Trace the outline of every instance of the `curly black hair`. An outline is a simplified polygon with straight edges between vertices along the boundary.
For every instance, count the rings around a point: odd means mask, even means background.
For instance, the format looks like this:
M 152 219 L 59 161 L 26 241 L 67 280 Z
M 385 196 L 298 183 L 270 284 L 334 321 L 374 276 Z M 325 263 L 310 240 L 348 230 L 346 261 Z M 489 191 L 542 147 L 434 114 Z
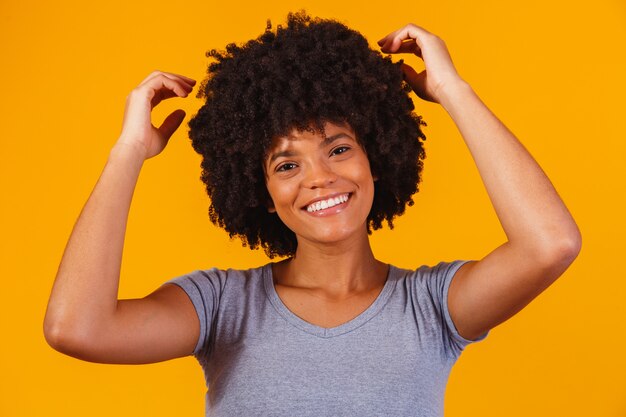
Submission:
M 381 228 L 384 220 L 393 228 L 393 218 L 404 213 L 407 204 L 413 205 L 412 195 L 417 192 L 425 154 L 421 126 L 425 124 L 420 116 L 414 114 L 414 105 L 409 96 L 410 87 L 404 80 L 400 62 L 394 64 L 390 58 L 370 48 L 366 39 L 359 33 L 334 20 L 312 18 L 303 11 L 288 14 L 286 27 L 278 26 L 274 32 L 268 20 L 266 31 L 256 39 L 239 46 L 233 43 L 227 45 L 225 51 L 210 50 L 207 55 L 215 60 L 209 64 L 206 78 L 202 83 L 197 97 L 207 100 L 189 123 L 189 133 L 194 150 L 202 155 L 202 178 L 211 201 L 209 216 L 213 223 L 225 229 L 232 238 L 238 235 L 249 248 L 262 247 L 269 257 L 294 255 L 297 247 L 296 235 L 282 223 L 277 214 L 268 212 L 267 205 L 271 200 L 265 184 L 264 161 L 273 138 L 287 135 L 294 129 L 324 133 L 324 122 L 348 123 L 367 154 L 373 175 L 377 177 L 373 204 L 367 220 L 367 232 Z

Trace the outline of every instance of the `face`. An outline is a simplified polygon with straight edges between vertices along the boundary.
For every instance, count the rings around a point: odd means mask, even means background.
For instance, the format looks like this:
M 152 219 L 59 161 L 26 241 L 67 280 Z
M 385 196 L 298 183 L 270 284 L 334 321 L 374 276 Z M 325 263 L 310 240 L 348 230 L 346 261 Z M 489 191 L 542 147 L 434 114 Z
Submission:
M 304 239 L 314 243 L 332 243 L 367 236 L 366 221 L 372 205 L 374 193 L 374 182 L 366 153 L 357 141 L 354 131 L 347 125 L 338 125 L 326 122 L 325 129 L 326 138 L 318 133 L 292 131 L 290 135 L 275 139 L 265 161 L 266 183 L 272 201 L 268 210 L 275 211 L 285 225 L 296 234 L 299 242 Z

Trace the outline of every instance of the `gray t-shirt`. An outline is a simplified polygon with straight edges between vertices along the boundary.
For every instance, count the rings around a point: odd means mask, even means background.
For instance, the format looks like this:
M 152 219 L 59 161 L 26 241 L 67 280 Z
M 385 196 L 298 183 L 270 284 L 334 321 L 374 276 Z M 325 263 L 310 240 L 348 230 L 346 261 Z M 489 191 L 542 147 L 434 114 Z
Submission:
M 466 345 L 472 342 L 459 335 L 448 312 L 447 295 L 449 285 L 456 271 L 465 261 L 455 261 L 450 263 L 442 262 L 433 267 L 423 266 L 414 271 L 390 267 L 387 280 L 377 299 L 362 313 L 351 321 L 333 328 L 323 328 L 304 321 L 289 310 L 277 295 L 273 282 L 271 264 L 248 270 L 199 270 L 169 281 L 182 287 L 192 300 L 200 320 L 200 337 L 193 353 L 203 368 L 208 389 L 206 397 L 206 416 L 443 416 L 444 393 L 450 370 Z M 486 333 L 475 341 L 486 338 Z

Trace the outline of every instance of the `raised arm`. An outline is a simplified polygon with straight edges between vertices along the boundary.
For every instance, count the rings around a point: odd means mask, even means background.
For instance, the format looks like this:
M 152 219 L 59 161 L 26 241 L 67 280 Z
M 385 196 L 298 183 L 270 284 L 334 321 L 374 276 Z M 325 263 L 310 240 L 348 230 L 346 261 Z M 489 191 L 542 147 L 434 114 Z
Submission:
M 74 227 L 62 258 L 49 301 L 44 323 L 44 334 L 49 344 L 63 353 L 89 361 L 111 363 L 149 363 L 187 355 L 192 352 L 199 334 L 199 323 L 191 302 L 181 289 L 173 285 L 166 285 L 143 299 L 131 300 L 118 300 L 119 278 L 126 224 L 134 189 L 144 161 L 160 153 L 165 147 L 170 137 L 183 121 L 185 114 L 181 109 L 170 114 L 158 129 L 151 124 L 151 110 L 163 100 L 174 97 L 187 97 L 196 81 L 179 75 L 155 71 L 128 95 L 122 132 L 111 152 L 105 167 Z
M 450 286 L 448 300 L 450 313 L 460 335 L 473 340 L 518 312 L 560 276 L 578 255 L 581 245 L 581 237 L 576 224 L 548 178 L 534 159 L 516 138 L 483 103 L 468 84 L 457 73 L 444 42 L 440 38 L 412 23 L 380 39 L 379 44 L 384 53 L 413 53 L 424 60 L 425 70 L 418 74 L 408 64 L 403 66 L 405 77 L 420 98 L 442 104 L 456 124 L 474 160 L 491 201 L 508 240 L 479 261 L 466 263 L 457 273 Z

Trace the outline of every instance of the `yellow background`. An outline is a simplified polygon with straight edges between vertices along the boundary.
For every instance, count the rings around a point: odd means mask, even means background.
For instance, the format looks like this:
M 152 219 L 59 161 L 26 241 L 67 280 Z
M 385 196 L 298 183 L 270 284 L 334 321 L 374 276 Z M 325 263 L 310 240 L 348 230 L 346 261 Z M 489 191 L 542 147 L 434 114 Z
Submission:
M 43 340 L 42 325 L 47 299 L 68 235 L 101 170 L 120 130 L 126 94 L 153 69 L 177 72 L 202 80 L 206 65 L 205 51 L 259 36 L 269 18 L 280 24 L 288 11 L 305 7 L 313 16 L 333 17 L 362 32 L 372 42 L 411 21 L 443 37 L 460 72 L 493 111 L 511 128 L 544 168 L 581 227 L 584 250 L 563 277 L 513 319 L 494 329 L 485 341 L 469 347 L 453 369 L 446 397 L 446 416 L 626 416 L 626 269 L 624 265 L 626 120 L 626 4 L 622 1 L 430 1 L 424 2 L 302 1 L 298 2 L 204 1 L 1 1 L 0 6 L 0 191 L 0 278 L 0 416 L 203 416 L 204 380 L 193 357 L 147 366 L 116 366 L 85 363 L 52 351 Z M 197 156 L 191 148 L 183 127 L 162 155 L 145 163 L 131 209 L 122 270 L 121 297 L 142 297 L 166 280 L 195 269 L 217 267 L 248 267 L 267 262 L 262 252 L 251 252 L 210 224 Z M 481 258 L 505 239 L 470 155 L 452 122 L 439 106 L 418 102 L 418 112 L 427 120 L 427 156 L 423 186 L 407 214 L 396 222 L 396 230 L 377 232 L 372 239 L 375 252 L 382 260 L 408 268 L 445 260 Z M 161 104 L 157 118 L 180 106 L 191 116 L 202 103 L 194 97 Z

